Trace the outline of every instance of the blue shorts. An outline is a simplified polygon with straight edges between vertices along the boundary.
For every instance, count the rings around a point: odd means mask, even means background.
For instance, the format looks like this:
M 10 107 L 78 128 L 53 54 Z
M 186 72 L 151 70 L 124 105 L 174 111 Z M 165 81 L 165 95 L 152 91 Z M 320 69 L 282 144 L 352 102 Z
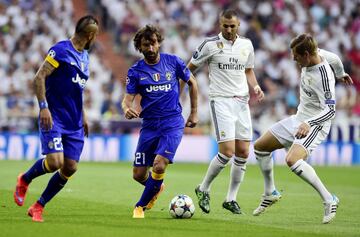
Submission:
M 40 137 L 42 148 L 42 154 L 45 155 L 52 153 L 60 152 L 64 152 L 64 157 L 74 160 L 79 163 L 80 156 L 83 149 L 84 143 L 84 129 L 82 128 L 72 131 L 65 130 L 58 127 L 54 125 L 51 130 L 46 130 L 40 129 Z
M 169 118 L 153 119 L 144 119 L 143 122 L 138 143 L 135 154 L 135 157 L 133 165 L 137 167 L 148 166 L 152 166 L 156 155 L 160 155 L 168 159 L 169 163 L 173 163 L 173 159 L 175 155 L 177 149 L 181 141 L 183 135 L 184 125 L 184 120 L 181 115 L 174 117 Z

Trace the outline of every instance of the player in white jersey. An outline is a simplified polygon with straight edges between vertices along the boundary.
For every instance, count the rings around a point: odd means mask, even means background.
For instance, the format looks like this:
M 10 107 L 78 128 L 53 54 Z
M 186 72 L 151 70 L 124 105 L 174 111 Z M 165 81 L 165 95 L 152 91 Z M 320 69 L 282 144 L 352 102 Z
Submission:
M 276 202 L 281 198 L 281 194 L 275 189 L 273 174 L 273 161 L 270 153 L 277 149 L 285 148 L 289 151 L 286 156 L 286 162 L 292 171 L 313 187 L 320 195 L 324 204 L 325 212 L 322 223 L 329 223 L 335 216 L 339 200 L 336 196 L 330 193 L 321 181 L 312 167 L 305 161 L 309 155 L 319 144 L 325 140 L 330 130 L 331 122 L 335 115 L 335 80 L 334 71 L 336 76 L 348 84 L 352 84 L 352 80 L 344 71 L 342 63 L 338 56 L 325 50 L 318 50 L 316 40 L 308 34 L 301 34 L 293 39 L 290 45 L 294 59 L 301 67 L 300 103 L 298 107 L 296 115 L 291 116 L 280 121 L 275 124 L 255 142 L 254 146 L 255 154 L 263 174 L 265 183 L 264 194 L 259 206 L 254 210 L 253 215 L 257 216 L 264 212 L 267 208 Z
M 244 177 L 249 150 L 249 145 L 252 138 L 252 127 L 249 107 L 248 103 L 249 97 L 248 83 L 254 91 L 259 101 L 263 99 L 264 94 L 257 82 L 254 71 L 254 51 L 253 46 L 250 40 L 239 36 L 237 33 L 240 22 L 236 11 L 232 10 L 225 10 L 220 16 L 220 26 L 221 32 L 216 36 L 205 40 L 197 49 L 187 67 L 193 72 L 206 62 L 208 63 L 210 80 L 209 93 L 211 113 L 218 144 L 218 153 L 211 162 L 207 172 L 201 184 L 197 187 L 195 191 L 198 198 L 200 208 L 206 213 L 210 213 L 210 200 L 209 193 L 211 184 L 214 179 L 232 158 L 230 183 L 226 199 L 223 203 L 223 207 L 235 214 L 241 214 L 241 210 L 236 200 L 237 193 L 240 185 Z

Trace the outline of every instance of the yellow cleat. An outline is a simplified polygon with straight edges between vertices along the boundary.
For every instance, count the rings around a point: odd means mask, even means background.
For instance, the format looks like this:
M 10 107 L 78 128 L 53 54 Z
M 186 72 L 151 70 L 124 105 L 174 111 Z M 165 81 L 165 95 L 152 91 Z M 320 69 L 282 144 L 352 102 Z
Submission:
M 159 196 L 163 191 L 165 187 L 164 183 L 162 183 L 159 191 L 149 202 L 146 207 L 146 210 L 150 210 L 154 205 Z
M 137 208 L 136 206 L 134 210 L 133 211 L 133 218 L 144 218 L 144 212 L 143 207 L 139 206 Z

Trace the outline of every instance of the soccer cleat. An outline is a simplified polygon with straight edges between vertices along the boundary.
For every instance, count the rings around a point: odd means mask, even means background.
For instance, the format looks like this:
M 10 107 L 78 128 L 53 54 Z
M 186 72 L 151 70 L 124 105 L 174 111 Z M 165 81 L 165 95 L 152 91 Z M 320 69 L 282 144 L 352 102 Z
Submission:
M 210 197 L 209 192 L 203 191 L 200 190 L 200 185 L 198 185 L 195 190 L 196 195 L 198 199 L 198 203 L 200 208 L 201 208 L 203 212 L 208 213 L 210 212 Z
M 138 218 L 136 219 L 143 218 L 144 218 L 144 211 L 143 207 L 139 206 L 138 206 L 134 208 L 133 213 L 133 218 Z
M 230 211 L 234 214 L 242 214 L 242 213 L 241 209 L 238 203 L 234 200 L 228 202 L 224 201 L 222 205 L 224 209 L 226 209 Z
M 253 211 L 253 215 L 256 216 L 257 216 L 266 211 L 267 207 L 268 208 L 275 203 L 281 199 L 281 193 L 276 190 L 275 190 L 270 194 L 272 195 L 263 195 L 260 203 L 258 207 Z
M 44 221 L 42 217 L 42 212 L 43 214 L 44 207 L 42 206 L 37 202 L 31 206 L 30 207 L 28 210 L 28 215 L 33 218 L 31 219 L 35 222 L 42 222 Z
M 160 189 L 156 195 L 152 198 L 146 206 L 146 210 L 150 210 L 154 205 L 156 201 L 159 196 L 163 191 L 165 187 L 164 183 L 162 183 Z
M 334 195 L 331 196 L 333 196 L 333 200 L 329 203 L 324 203 L 324 211 L 325 209 L 324 216 L 322 222 L 324 224 L 330 223 L 335 217 L 337 209 L 339 203 L 339 199 Z
M 17 178 L 17 182 L 15 190 L 13 195 L 15 203 L 19 206 L 23 206 L 26 195 L 28 188 L 28 184 L 24 181 L 22 177 L 23 177 L 23 173 L 20 173 Z

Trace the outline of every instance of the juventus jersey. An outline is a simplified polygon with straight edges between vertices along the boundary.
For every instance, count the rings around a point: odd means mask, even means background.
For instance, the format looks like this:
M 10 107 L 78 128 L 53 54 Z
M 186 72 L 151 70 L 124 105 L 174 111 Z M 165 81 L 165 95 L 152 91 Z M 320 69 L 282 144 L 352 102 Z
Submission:
M 332 120 L 335 115 L 335 77 L 330 65 L 324 56 L 319 53 L 320 57 L 322 58 L 322 62 L 316 65 L 309 67 L 303 67 L 301 73 L 300 96 L 300 104 L 299 104 L 296 116 L 298 120 L 306 122 L 311 126 L 321 125 Z M 338 68 L 342 67 L 342 62 L 340 67 L 339 62 L 334 64 L 332 68 Z
M 209 92 L 209 97 L 218 97 L 248 96 L 249 92 L 245 70 L 247 68 L 254 68 L 254 51 L 252 43 L 249 39 L 237 36 L 237 38 L 234 43 L 225 39 L 220 32 L 219 35 L 205 40 L 197 49 L 194 53 L 190 62 L 194 65 L 198 67 L 207 62 L 209 67 L 209 77 L 210 81 Z

